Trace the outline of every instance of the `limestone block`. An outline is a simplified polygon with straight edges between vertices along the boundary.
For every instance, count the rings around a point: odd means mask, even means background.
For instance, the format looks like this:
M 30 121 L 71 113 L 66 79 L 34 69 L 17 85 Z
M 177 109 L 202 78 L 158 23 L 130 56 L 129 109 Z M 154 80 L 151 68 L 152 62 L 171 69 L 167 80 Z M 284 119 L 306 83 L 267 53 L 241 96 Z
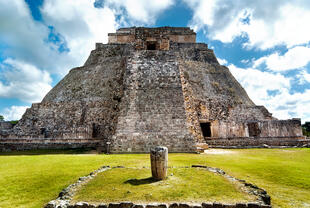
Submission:
M 166 178 L 167 176 L 168 155 L 168 147 L 158 146 L 156 147 L 151 149 L 150 155 L 151 161 L 151 163 L 152 177 L 157 180 L 162 180 Z

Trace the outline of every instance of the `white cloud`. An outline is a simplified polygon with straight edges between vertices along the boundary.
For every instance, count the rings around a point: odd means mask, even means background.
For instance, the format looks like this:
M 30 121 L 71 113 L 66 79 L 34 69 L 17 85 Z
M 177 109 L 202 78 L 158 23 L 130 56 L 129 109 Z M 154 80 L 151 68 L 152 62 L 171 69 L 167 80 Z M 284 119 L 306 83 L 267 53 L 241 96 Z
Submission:
M 277 53 L 274 53 L 270 55 L 262 57 L 254 62 L 254 67 L 256 67 L 262 64 L 263 63 L 265 63 L 268 69 L 275 71 L 284 71 L 293 69 L 297 69 L 306 66 L 310 61 L 310 47 L 298 46 L 288 50 L 284 55 L 281 55 Z
M 24 61 L 33 65 L 40 69 L 46 70 L 51 73 L 63 76 L 72 68 L 83 64 L 90 52 L 95 46 L 95 42 L 107 42 L 107 32 L 114 32 L 118 25 L 115 19 L 114 12 L 108 8 L 94 8 L 94 1 L 75 0 L 59 1 L 45 0 L 41 10 L 44 22 L 35 21 L 32 17 L 31 13 L 25 1 L 16 0 L 12 0 L 9 5 L 6 1 L 0 1 L 0 21 L 0 34 L 0 42 L 5 44 L 5 49 L 3 52 L 5 56 Z M 52 30 L 47 26 L 51 26 L 55 29 L 52 31 L 61 37 L 61 43 L 65 44 L 70 51 L 62 52 L 58 51 L 59 43 L 49 40 L 49 36 Z
M 258 105 L 263 105 L 276 117 L 280 119 L 286 119 L 294 117 L 301 118 L 303 122 L 310 120 L 310 114 L 308 109 L 310 109 L 310 90 L 308 89 L 303 92 L 290 93 L 291 85 L 290 83 L 291 79 L 284 76 L 279 73 L 269 72 L 263 72 L 253 68 L 246 68 L 248 69 L 239 68 L 231 64 L 229 67 L 232 73 L 245 89 L 252 100 Z
M 265 101 L 270 99 L 268 92 L 268 90 L 277 91 L 281 92 L 284 89 L 290 89 L 290 79 L 285 77 L 278 73 L 263 72 L 259 70 L 252 68 L 245 69 L 236 67 L 232 64 L 228 66 L 231 72 L 247 91 L 250 97 L 256 104 L 261 105 L 265 103 Z
M 32 16 L 27 4 L 23 1 L 17 0 L 13 0 L 9 3 L 0 0 L 0 37 L 0 43 L 6 47 L 0 51 L 6 58 L 5 64 L 0 65 L 1 76 L 0 87 L 0 97 L 9 98 L 16 98 L 28 102 L 38 102 L 50 90 L 51 79 L 49 74 L 55 74 L 61 77 L 65 75 L 71 68 L 82 65 L 85 61 L 90 52 L 95 46 L 95 42 L 107 42 L 107 33 L 115 31 L 117 25 L 112 10 L 108 8 L 95 8 L 92 1 L 77 0 L 65 1 L 53 1 L 45 0 L 42 9 L 42 14 L 44 22 L 35 21 Z M 54 27 L 53 33 L 58 33 L 61 38 L 61 43 L 65 43 L 70 51 L 61 53 L 58 49 L 59 43 L 48 40 L 51 31 L 48 26 Z
M 182 0 L 190 6 L 194 13 L 190 26 L 194 27 L 197 30 L 207 28 L 206 32 L 209 38 L 219 40 L 226 43 L 231 41 L 238 36 L 243 36 L 247 35 L 248 39 L 246 46 L 253 47 L 257 47 L 261 49 L 271 48 L 276 45 L 285 45 L 289 47 L 292 47 L 296 45 L 305 44 L 310 41 L 310 28 L 307 26 L 310 18 L 310 2 L 306 0 L 298 0 L 294 1 L 284 0 L 280 1 L 276 0 L 262 0 L 258 1 L 250 0 L 246 1 L 242 0 L 193 0 Z
M 99 8 L 94 8 L 94 1 L 76 0 L 68 0 L 64 1 L 60 0 L 45 0 L 41 10 L 44 21 L 49 25 L 53 26 L 57 32 L 61 34 L 64 38 L 66 40 L 67 46 L 70 50 L 64 57 L 74 60 L 72 66 L 80 66 L 85 62 L 91 50 L 93 50 L 96 42 L 101 42 L 106 43 L 108 39 L 107 33 L 114 32 L 118 25 L 115 18 L 114 12 L 109 7 Z M 63 69 L 63 75 L 68 72 L 69 68 Z
M 228 63 L 226 59 L 217 58 L 218 62 L 222 65 L 227 65 L 227 63 Z
M 307 83 L 307 82 L 310 83 L 310 72 L 309 74 L 306 70 L 302 70 L 296 77 L 297 77 L 299 81 L 299 85 L 300 83 L 301 85 Z
M 44 41 L 48 34 L 48 28 L 40 23 L 33 21 L 29 9 L 24 1 L 16 0 L 12 0 L 9 4 L 5 1 L 0 1 L 0 31 L 1 35 L 0 37 L 0 41 L 5 43 L 8 47 L 5 49 L 4 54 L 8 56 L 13 56 L 13 57 L 31 62 L 34 62 L 38 65 L 44 65 L 44 63 L 50 63 L 48 55 L 50 54 L 49 48 L 47 46 Z
M 66 53 L 60 53 L 58 50 L 58 45 L 54 42 L 48 40 L 50 29 L 44 24 L 33 19 L 30 11 L 25 1 L 16 0 L 12 0 L 9 4 L 5 1 L 0 1 L 0 43 L 4 43 L 5 47 L 3 53 L 5 57 L 9 57 L 29 63 L 35 66 L 39 69 L 43 69 L 55 74 L 66 72 L 76 64 L 75 58 Z
M 156 20 L 157 17 L 165 10 L 174 4 L 174 0 L 156 0 L 152 1 L 148 0 L 106 0 L 105 2 L 104 0 L 104 5 L 113 8 L 117 10 L 125 9 L 127 13 L 130 22 L 130 20 L 131 20 L 139 24 L 139 23 L 146 24 L 154 24 Z
M 48 91 L 52 88 L 51 85 L 52 79 L 47 71 L 42 71 L 32 65 L 25 62 L 11 59 L 6 59 L 1 66 L 5 69 L 1 76 L 7 81 L 3 82 L 0 82 L 0 97 L 9 98 L 18 98 L 23 101 L 28 102 L 39 102 Z
M 248 59 L 244 59 L 240 61 L 241 63 L 245 64 L 249 64 L 251 61 Z
M 276 116 L 279 118 L 290 118 L 292 117 L 297 118 L 301 118 L 302 122 L 309 121 L 310 119 L 310 115 L 309 111 L 310 105 L 310 90 L 308 89 L 303 92 L 289 93 L 289 91 L 284 89 L 281 93 L 271 97 L 271 98 L 268 102 L 267 106 L 274 114 Z
M 22 116 L 25 112 L 28 107 L 29 109 L 29 106 L 12 106 L 9 108 L 5 108 L 4 111 L 1 112 L 1 115 L 3 115 L 5 120 L 8 121 L 14 120 L 18 120 L 21 119 Z

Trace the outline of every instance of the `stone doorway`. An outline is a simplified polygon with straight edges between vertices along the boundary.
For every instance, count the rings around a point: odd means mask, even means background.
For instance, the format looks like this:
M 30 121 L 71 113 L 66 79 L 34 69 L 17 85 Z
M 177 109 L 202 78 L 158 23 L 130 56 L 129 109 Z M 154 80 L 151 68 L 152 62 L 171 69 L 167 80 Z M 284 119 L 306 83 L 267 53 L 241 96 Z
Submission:
M 211 137 L 211 123 L 209 122 L 203 122 L 205 123 L 200 123 L 200 126 L 204 137 Z
M 156 41 L 148 41 L 146 42 L 147 48 L 147 50 L 157 50 L 156 45 L 157 45 Z
M 259 127 L 259 124 L 256 122 L 251 122 L 247 124 L 248 126 L 249 136 L 252 137 L 258 137 L 260 135 L 261 131 Z

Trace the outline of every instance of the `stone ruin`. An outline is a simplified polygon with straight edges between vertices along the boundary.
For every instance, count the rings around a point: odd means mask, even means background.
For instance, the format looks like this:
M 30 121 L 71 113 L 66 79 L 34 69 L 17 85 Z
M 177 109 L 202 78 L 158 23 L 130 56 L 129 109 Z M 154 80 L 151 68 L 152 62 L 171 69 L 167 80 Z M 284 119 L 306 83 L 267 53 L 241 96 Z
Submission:
M 258 106 L 254 104 L 245 91 L 232 75 L 227 67 L 219 64 L 212 50 L 204 43 L 196 43 L 196 33 L 188 27 L 164 27 L 154 28 L 133 27 L 118 29 L 115 34 L 110 32 L 108 44 L 98 43 L 83 66 L 72 69 L 44 98 L 41 103 L 35 103 L 27 110 L 16 126 L 0 125 L 0 150 L 4 151 L 11 150 L 33 149 L 82 148 L 98 148 L 107 152 L 149 152 L 151 147 L 160 145 L 168 147 L 170 152 L 191 152 L 200 151 L 208 147 L 235 147 L 286 146 L 303 146 L 310 142 L 302 136 L 301 119 L 279 120 L 273 117 L 264 106 Z

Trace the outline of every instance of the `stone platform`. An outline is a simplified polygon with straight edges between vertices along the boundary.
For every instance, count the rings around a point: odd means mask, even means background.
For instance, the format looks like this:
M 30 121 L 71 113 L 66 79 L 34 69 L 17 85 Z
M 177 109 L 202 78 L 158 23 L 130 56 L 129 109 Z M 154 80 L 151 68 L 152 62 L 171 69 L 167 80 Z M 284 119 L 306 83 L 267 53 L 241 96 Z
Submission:
M 99 148 L 104 145 L 102 145 L 102 140 L 86 139 L 51 139 L 33 138 L 30 138 L 26 139 L 0 139 L 0 151 L 4 152 L 11 151 L 35 150 L 42 149 L 95 149 Z
M 247 138 L 206 138 L 206 142 L 210 148 L 236 148 L 240 149 L 249 148 L 281 148 L 286 147 L 284 148 L 295 147 L 310 147 L 310 140 L 305 137 L 278 137 L 260 138 L 251 137 Z

